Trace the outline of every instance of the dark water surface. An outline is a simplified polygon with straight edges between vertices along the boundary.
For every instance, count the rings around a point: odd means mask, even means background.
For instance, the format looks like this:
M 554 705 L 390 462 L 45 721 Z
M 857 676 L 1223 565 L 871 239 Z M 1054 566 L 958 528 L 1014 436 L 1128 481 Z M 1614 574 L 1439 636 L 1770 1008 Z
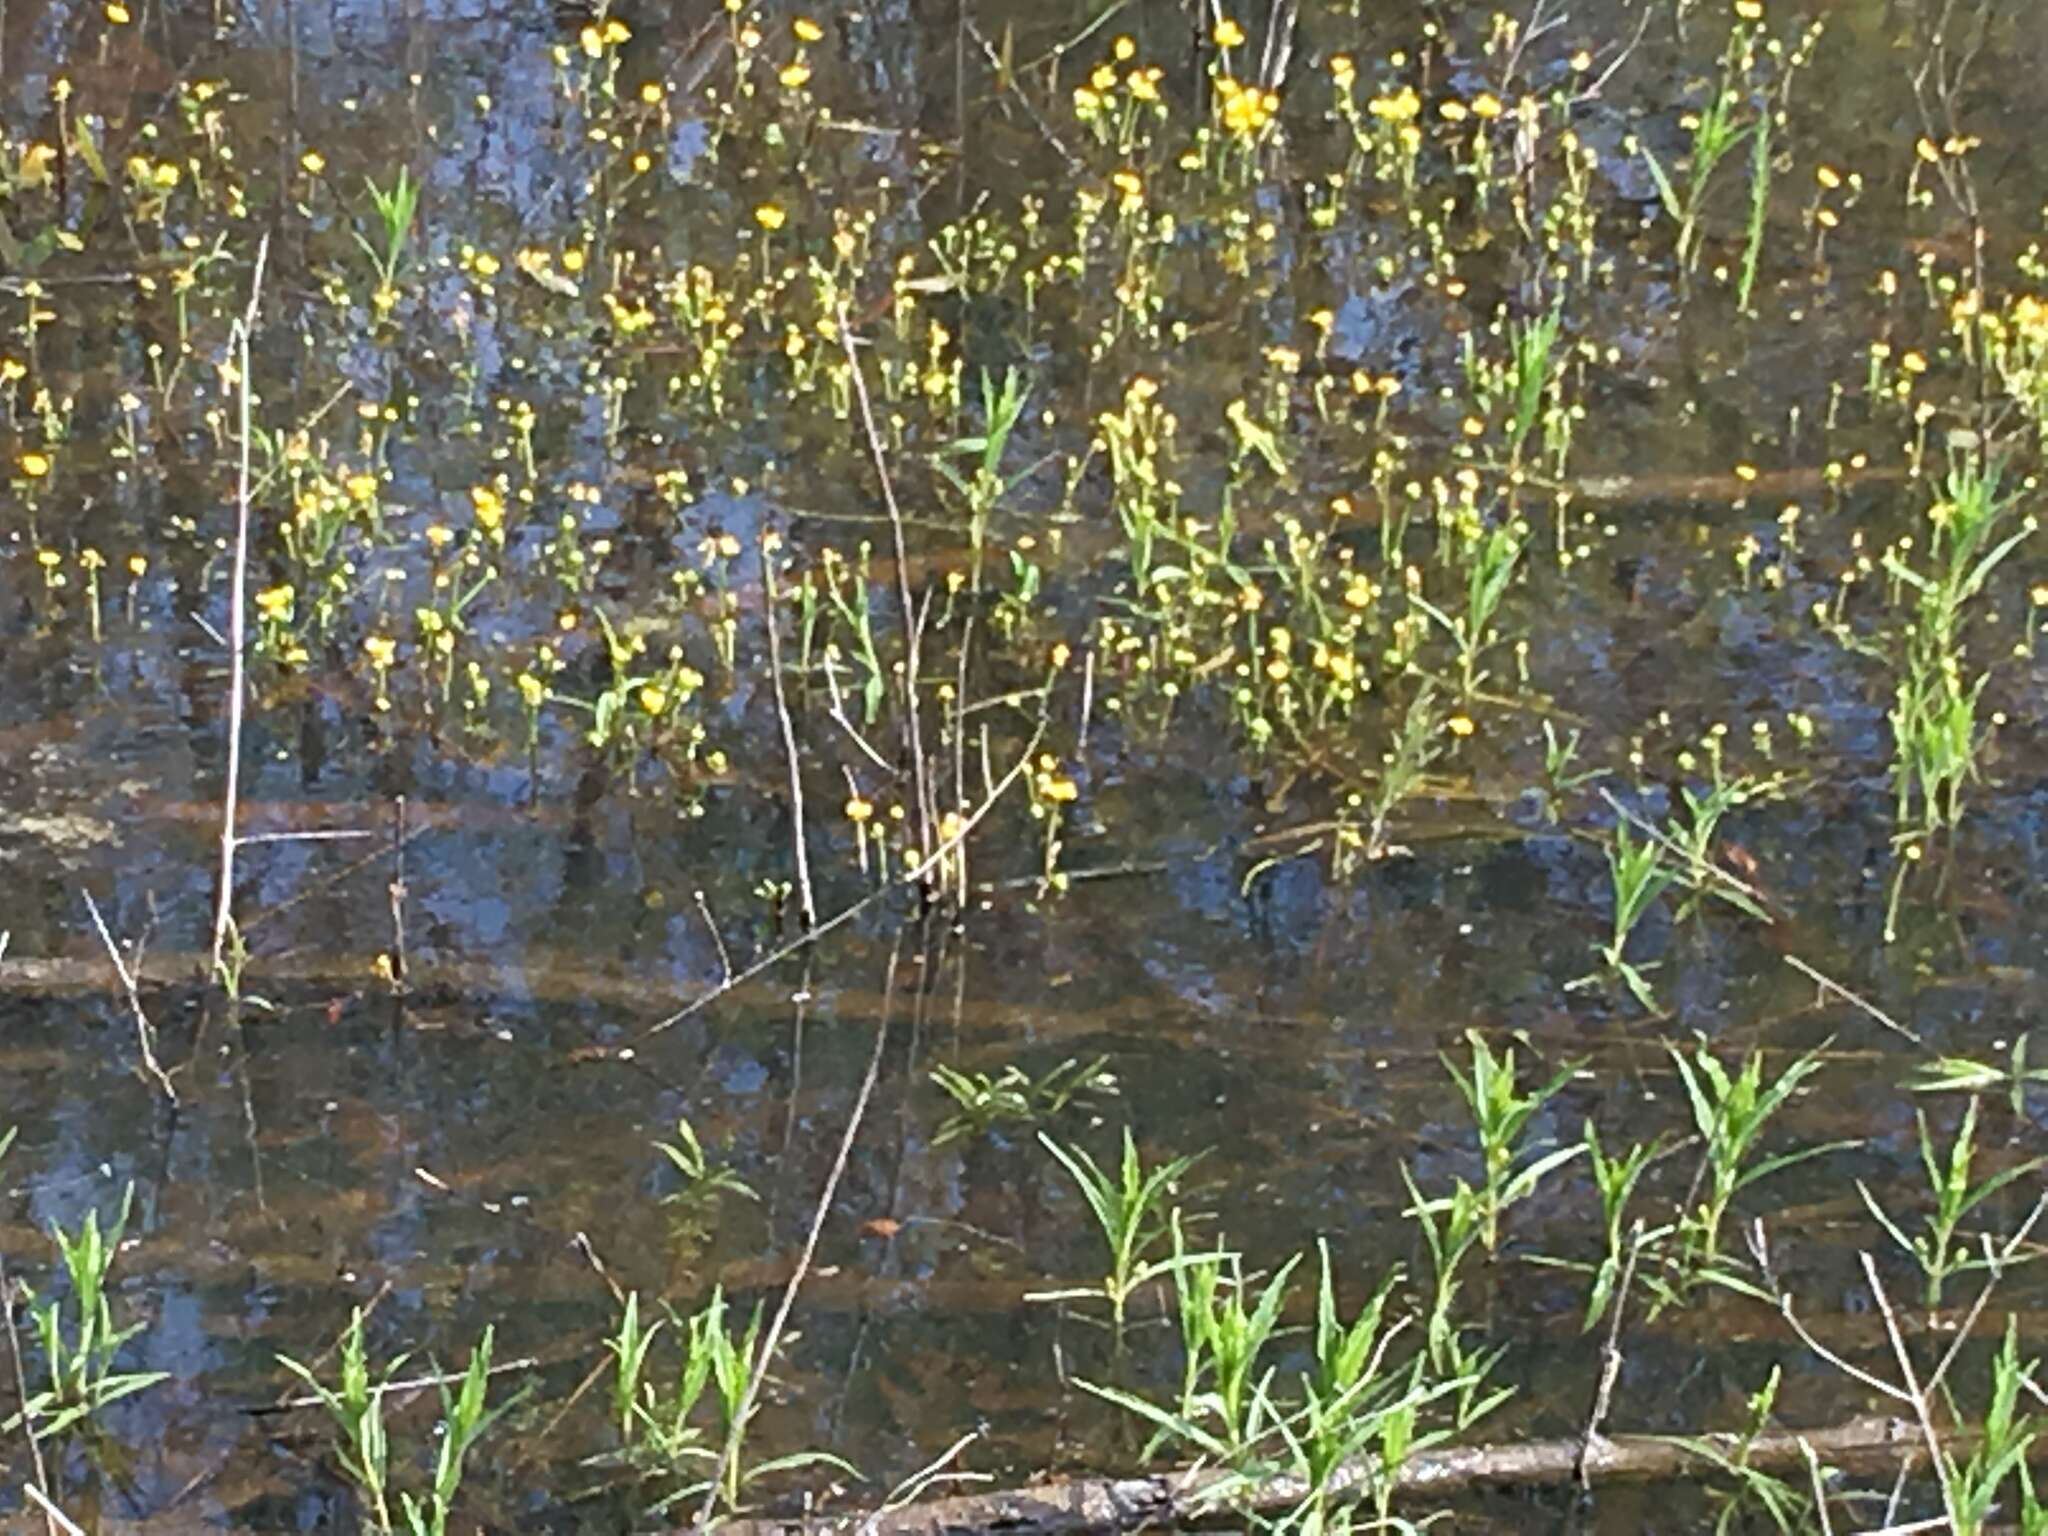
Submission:
M 1126 157 L 1083 132 L 1070 101 L 1121 29 L 1157 65 L 1177 144 L 1204 117 L 1211 43 L 1181 6 L 1133 5 L 1006 90 L 981 41 L 1019 66 L 1074 38 L 1084 5 L 821 5 L 801 87 L 779 86 L 796 11 L 748 9 L 765 40 L 722 136 L 704 91 L 733 100 L 735 24 L 703 4 L 621 11 L 631 39 L 587 57 L 571 18 L 537 2 L 99 7 L 9 0 L 0 86 L 9 167 L 88 120 L 111 186 L 74 150 L 33 176 L 9 173 L 0 387 L 0 1214 L 10 1271 L 51 1276 L 47 1231 L 136 1190 L 118 1304 L 145 1325 L 122 1358 L 171 1377 L 54 1452 L 68 1512 L 107 1529 L 322 1529 L 355 1518 L 311 1413 L 258 1414 L 293 1387 L 275 1357 L 319 1358 L 359 1306 L 376 1353 L 458 1362 L 489 1323 L 533 1392 L 478 1453 L 465 1499 L 489 1528 L 622 1529 L 637 1516 L 613 1473 L 579 1464 L 610 1446 L 603 1365 L 614 1285 L 690 1310 L 715 1286 L 774 1309 L 885 1030 L 871 1101 L 803 1291 L 753 1446 L 846 1457 L 873 1497 L 978 1430 L 963 1464 L 1001 1482 L 1134 1463 L 1144 1438 L 1062 1378 L 1113 1370 L 1098 1311 L 1024 1302 L 1025 1292 L 1093 1283 L 1102 1251 L 1080 1199 L 1017 1124 L 947 1141 L 933 1066 L 1032 1075 L 1106 1056 L 1115 1079 L 1051 1123 L 1105 1157 L 1127 1123 L 1150 1158 L 1206 1151 L 1180 1197 L 1262 1268 L 1327 1237 L 1348 1298 L 1391 1264 L 1424 1270 L 1401 1165 L 1426 1193 L 1477 1176 L 1471 1124 L 1439 1057 L 1465 1030 L 1581 1068 L 1530 1133 L 1574 1141 L 1589 1117 L 1611 1146 L 1690 1128 L 1665 1047 L 1832 1044 L 1773 1148 L 1853 1143 L 1760 1184 L 1737 1207 L 1767 1218 L 1779 1277 L 1837 1349 L 1887 1364 L 1855 1254 L 1886 1243 L 1854 1191 L 1921 1208 L 1914 1099 L 1898 1086 L 1941 1053 L 2001 1059 L 2043 1002 L 2042 561 L 2030 543 L 1999 571 L 1972 652 L 2003 719 L 1952 841 L 1907 885 L 1896 940 L 1883 942 L 1892 865 L 1891 674 L 1810 616 L 1858 553 L 1920 525 L 1933 491 L 1910 475 L 1911 412 L 1866 398 L 1870 345 L 1932 357 L 1928 466 L 1964 417 L 1962 364 L 1922 289 L 1969 267 L 1967 229 L 1901 194 L 1922 131 L 1909 79 L 1936 6 L 1825 5 L 1826 33 L 1791 96 L 1754 315 L 1748 319 L 1714 266 L 1741 264 L 1749 147 L 1720 184 L 1700 275 L 1683 284 L 1642 162 L 1621 150 L 1636 133 L 1674 166 L 1728 28 L 1726 7 L 1653 5 L 1640 44 L 1599 96 L 1573 110 L 1595 153 L 1596 281 L 1555 286 L 1498 205 L 1452 235 L 1462 294 L 1413 262 L 1385 184 L 1352 188 L 1331 228 L 1312 218 L 1345 131 L 1331 119 L 1328 58 L 1357 58 L 1361 98 L 1419 75 L 1426 99 L 1556 89 L 1634 37 L 1642 7 L 1596 4 L 1527 46 L 1486 48 L 1486 8 L 1302 4 L 1274 147 L 1252 183 L 1185 177 L 1157 150 L 1147 193 L 1175 209 L 1148 336 L 1119 301 L 1114 253 L 1025 297 L 1020 272 L 1067 240 Z M 1361 370 L 1401 379 L 1399 481 L 1454 477 L 1464 408 L 1459 339 L 1558 294 L 1585 350 L 1565 509 L 1532 500 L 1525 573 L 1508 596 L 1471 730 L 1393 820 L 1398 856 L 1335 867 L 1314 829 L 1378 772 L 1392 716 L 1262 752 L 1234 722 L 1233 668 L 1165 700 L 1096 625 L 1131 630 L 1125 549 L 1095 432 L 1136 374 L 1170 399 L 1188 508 L 1211 520 L 1231 471 L 1230 403 L 1279 391 L 1297 438 L 1236 494 L 1242 558 L 1282 589 L 1290 517 L 1320 529 L 1336 496 L 1357 498 L 1339 540 L 1380 561 Z M 977 827 L 966 906 L 920 906 L 902 889 L 668 1027 L 655 1027 L 796 936 L 789 796 L 763 634 L 766 530 L 805 566 L 872 540 L 885 660 L 901 655 L 890 530 L 856 412 L 810 364 L 834 364 L 813 262 L 853 229 L 863 270 L 845 277 L 909 521 L 914 601 L 929 601 L 924 730 L 949 803 L 975 804 L 1032 739 L 1055 645 L 1065 648 L 1037 746 L 1076 796 L 1061 817 L 1066 891 L 1041 889 L 1045 828 L 1019 787 Z M 380 476 L 373 520 L 352 512 L 335 554 L 334 619 L 285 665 L 252 659 L 239 824 L 244 835 L 350 832 L 245 843 L 235 885 L 249 955 L 238 1007 L 208 980 L 229 712 L 226 649 L 237 449 L 230 320 L 246 302 L 259 238 L 269 235 L 253 351 L 257 428 L 306 435 L 284 473 L 257 457 L 252 593 L 297 581 L 301 618 L 313 601 L 280 531 L 300 494 L 345 504 L 358 473 Z M 1591 787 L 1545 788 L 1542 723 L 1580 734 L 1618 800 L 1660 819 L 1696 774 L 1676 765 L 1725 725 L 1730 763 L 1789 777 L 1723 825 L 1777 920 L 1670 893 L 1629 950 L 1652 970 L 1661 1017 L 1599 975 L 1614 809 Z M 1598 1374 L 1582 1279 L 1530 1255 L 1592 1259 L 1598 1197 L 1577 1164 L 1512 1214 L 1507 1251 L 1467 1274 L 1464 1311 L 1521 1390 L 1483 1436 L 1575 1435 Z M 1767 1306 L 1731 1292 L 1632 1330 L 1610 1427 L 1664 1433 L 1727 1427 L 1780 1365 L 1793 1424 L 1843 1419 L 1872 1396 L 1797 1346 Z M 785 622 L 818 909 L 840 911 L 872 890 L 844 804 L 856 792 L 914 838 L 914 801 L 892 714 L 859 743 L 860 657 L 849 624 Z M 2048 106 L 2048 27 L 2009 11 L 1958 104 L 1974 153 L 1995 295 L 2021 287 L 2047 185 L 2033 126 Z M 976 597 L 960 503 L 928 456 L 980 422 L 975 378 L 1014 365 L 1033 393 Z M 559 654 L 558 695 L 592 699 L 675 647 L 702 684 L 651 739 L 603 752 L 589 710 L 550 701 L 530 745 L 518 675 Z M 352 233 L 402 165 L 423 190 L 390 314 Z M 485 545 L 473 487 L 509 502 L 498 577 L 465 612 L 446 671 L 422 618 Z M 670 1202 L 677 1176 L 653 1147 L 683 1116 L 758 1197 Z M 143 1072 L 128 1002 L 85 904 L 126 944 L 142 936 L 141 993 L 175 1107 Z M 1986 1106 L 1982 1172 L 2038 1146 L 2038 1104 Z M 1703 1506 L 1608 1499 L 1599 1529 L 1690 1528 Z M 1177 1373 L 1170 1326 L 1146 1324 L 1126 1368 L 1166 1391 Z M 1839 979 L 1918 1037 L 1822 996 L 1789 956 Z M 1661 1161 L 1644 1211 L 1668 1212 L 1692 1177 L 1690 1155 Z M 2039 1192 L 2016 1181 L 1972 1218 L 2013 1227 Z M 956 433 L 920 375 L 964 366 Z M 1514 1529 L 1568 1517 L 1512 1500 L 1469 1516 Z M 687 319 L 695 266 L 737 324 Z M 1816 166 L 1861 175 L 1861 200 L 1816 191 Z M 1847 209 L 1816 260 L 1812 207 Z M 2023 1270 L 1998 1301 L 2037 1318 Z M 1043 584 L 1005 615 L 1020 560 Z M 615 667 L 602 628 L 648 641 Z M 151 165 L 180 167 L 152 217 Z M 27 1474 L 18 1443 L 0 1447 L 10 1487 Z M 2013 487 L 2039 457 L 2023 422 Z

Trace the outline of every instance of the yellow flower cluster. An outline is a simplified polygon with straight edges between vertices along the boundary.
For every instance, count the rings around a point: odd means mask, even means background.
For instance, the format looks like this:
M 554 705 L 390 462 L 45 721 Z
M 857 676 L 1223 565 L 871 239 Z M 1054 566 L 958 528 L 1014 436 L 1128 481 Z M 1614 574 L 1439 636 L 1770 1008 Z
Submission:
M 1248 142 L 1257 138 L 1273 119 L 1280 107 L 1277 94 L 1244 85 L 1227 75 L 1219 75 L 1215 82 L 1221 120 L 1226 131 L 1238 139 Z

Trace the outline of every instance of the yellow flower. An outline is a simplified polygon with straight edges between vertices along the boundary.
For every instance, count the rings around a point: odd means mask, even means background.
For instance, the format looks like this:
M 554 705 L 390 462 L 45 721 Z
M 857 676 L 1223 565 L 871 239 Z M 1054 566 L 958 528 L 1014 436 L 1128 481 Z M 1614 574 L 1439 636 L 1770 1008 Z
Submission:
M 586 261 L 585 254 L 581 248 L 571 248 L 564 251 L 561 260 L 562 270 L 572 274 L 583 271 Z
M 1920 351 L 1908 351 L 1900 357 L 1900 367 L 1906 373 L 1916 375 L 1924 373 L 1928 366 L 1925 356 Z
M 775 203 L 764 203 L 757 206 L 754 212 L 755 221 L 764 229 L 772 232 L 783 227 L 787 216 L 785 210 Z
M 104 13 L 109 23 L 116 26 L 127 25 L 131 19 L 131 14 L 126 5 L 117 0 L 109 0 L 104 9 Z
M 1339 88 L 1348 89 L 1355 79 L 1356 73 L 1354 60 L 1347 54 L 1337 54 L 1328 61 L 1328 67 L 1334 82 Z
M 798 59 L 781 69 L 778 77 L 780 82 L 786 89 L 797 90 L 807 83 L 811 76 L 811 70 L 809 65 Z
M 287 623 L 292 618 L 295 602 L 295 591 L 290 585 L 284 584 L 258 592 L 255 598 L 256 607 L 263 618 L 278 623 Z
M 154 168 L 152 179 L 156 186 L 165 189 L 175 188 L 179 184 L 181 174 L 178 166 L 168 161 L 159 164 Z
M 499 258 L 488 252 L 482 252 L 477 255 L 473 263 L 474 270 L 481 277 L 488 279 L 496 275 L 503 268 Z
M 854 795 L 847 800 L 844 807 L 845 816 L 856 824 L 863 823 L 872 818 L 874 814 L 874 805 L 860 795 Z
M 1494 120 L 1502 114 L 1503 107 L 1498 97 L 1489 92 L 1483 92 L 1470 103 L 1472 113 L 1484 120 Z
M 148 567 L 148 562 L 146 557 L 140 554 L 131 555 L 127 563 L 127 567 L 131 577 L 138 579 L 145 575 Z
M 1818 184 L 1825 189 L 1833 190 L 1841 185 L 1842 179 L 1839 173 L 1831 166 L 1824 164 L 1817 167 L 1815 173 Z
M 425 529 L 425 536 L 431 547 L 437 551 L 444 550 L 454 539 L 453 530 L 444 524 L 434 524 Z
M 595 25 L 585 24 L 579 32 L 579 44 L 587 56 L 594 58 L 601 56 L 603 45 L 603 38 Z
M 1740 19 L 1748 21 L 1759 21 L 1763 15 L 1763 7 L 1759 0 L 1735 0 L 1734 10 Z
M 15 358 L 0 358 L 0 384 L 11 383 L 25 377 L 27 372 L 26 366 Z
M 46 454 L 31 450 L 21 454 L 18 461 L 19 467 L 23 476 L 29 479 L 38 479 L 47 475 L 52 467 L 52 460 Z
M 602 36 L 604 42 L 613 46 L 621 45 L 631 39 L 632 33 L 628 26 L 614 16 L 606 21 Z
M 1463 714 L 1455 714 L 1446 719 L 1446 728 L 1452 735 L 1462 738 L 1471 736 L 1475 729 L 1475 724 L 1471 718 Z
M 396 643 L 391 637 L 378 635 L 366 636 L 363 645 L 364 652 L 378 670 L 388 669 L 395 661 Z
M 1213 36 L 1216 45 L 1226 49 L 1241 46 L 1246 40 L 1246 36 L 1240 25 L 1234 20 L 1226 17 L 1218 21 L 1214 29 Z
M 668 697 L 664 689 L 654 685 L 648 685 L 641 688 L 638 697 L 642 709 L 648 716 L 658 716 L 664 712 L 668 703 Z
M 326 163 L 323 155 L 316 150 L 308 150 L 301 156 L 301 164 L 303 169 L 310 174 L 319 175 L 325 169 Z
M 807 17 L 799 16 L 792 23 L 792 32 L 799 41 L 806 43 L 816 43 L 823 38 L 823 30 L 815 21 Z
M 348 477 L 344 483 L 344 489 L 350 497 L 359 502 L 367 502 L 375 496 L 378 486 L 378 481 L 376 475 L 366 472 L 360 472 Z
M 517 685 L 523 701 L 529 710 L 538 710 L 544 701 L 547 691 L 539 678 L 529 671 L 522 671 L 517 678 Z

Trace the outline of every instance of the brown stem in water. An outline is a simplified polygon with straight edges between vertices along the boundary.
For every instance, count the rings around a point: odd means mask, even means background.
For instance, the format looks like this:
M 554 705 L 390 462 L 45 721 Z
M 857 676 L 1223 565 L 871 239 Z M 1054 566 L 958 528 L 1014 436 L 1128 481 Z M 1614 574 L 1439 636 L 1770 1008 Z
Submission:
M 817 916 L 807 856 L 805 806 L 798 749 L 784 684 L 779 633 L 778 596 L 774 566 L 776 538 L 764 535 L 760 545 L 763 576 L 763 594 L 772 690 L 784 750 L 791 807 L 793 856 L 802 921 L 806 932 L 817 925 Z
M 858 1135 L 879 1073 L 890 1026 L 896 972 L 901 946 L 901 931 L 887 958 L 882 1010 L 871 1056 L 834 1161 L 817 1202 L 795 1269 L 785 1286 L 775 1314 L 750 1365 L 750 1375 L 694 1526 L 698 1532 L 708 1531 L 721 1494 L 730 1478 L 736 1478 L 744 1434 L 760 1387 L 775 1356 L 798 1293 L 814 1259 L 816 1248 Z
M 920 837 L 919 852 L 927 867 L 933 853 L 931 802 L 922 747 L 918 693 L 921 627 L 912 598 L 903 518 L 895 493 L 861 365 L 855 353 L 846 307 L 842 301 L 837 308 L 836 328 L 850 372 L 869 452 L 875 465 L 890 522 L 898 599 L 906 649 L 903 695 L 906 712 L 906 743 L 910 757 L 918 810 Z
M 35 1481 L 27 1490 L 32 1493 L 49 1487 L 47 1470 L 29 1406 L 30 1400 L 22 1358 L 20 1339 L 14 1316 L 14 1295 L 13 1284 L 6 1267 L 4 1253 L 0 1253 L 0 1319 L 4 1319 L 18 1401 L 21 1406 L 21 1420 L 35 1472 Z M 56 1536 L 60 1514 L 44 1502 L 45 1523 L 52 1536 Z M 4 1150 L 5 1140 L 0 1140 L 0 1150 Z

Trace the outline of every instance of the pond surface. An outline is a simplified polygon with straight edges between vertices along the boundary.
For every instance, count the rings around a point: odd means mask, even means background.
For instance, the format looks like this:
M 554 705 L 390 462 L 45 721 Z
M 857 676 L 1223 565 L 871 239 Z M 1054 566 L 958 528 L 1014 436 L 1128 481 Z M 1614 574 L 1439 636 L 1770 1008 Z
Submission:
M 1527 1121 L 1527 1147 L 1663 1143 L 1632 1210 L 1654 1228 L 1698 1196 L 1693 1120 L 1669 1047 L 1821 1066 L 1764 1131 L 1760 1155 L 1824 1148 L 1739 1192 L 1725 1243 L 1750 1292 L 1785 1290 L 1831 1349 L 1890 1368 L 1859 1251 L 1909 1300 L 1923 1284 L 1855 1187 L 1915 1227 L 1927 1205 L 1915 1111 L 1946 1146 L 1966 1101 L 1901 1086 L 1943 1056 L 2004 1065 L 2044 999 L 2044 560 L 2031 533 L 2048 406 L 2041 256 L 2048 27 L 1927 4 L 1538 6 L 1282 3 L 1223 27 L 1179 4 L 555 9 L 490 0 L 260 6 L 10 0 L 0 36 L 0 1083 L 0 1257 L 40 1292 L 57 1277 L 47 1230 L 135 1203 L 113 1279 L 125 1369 L 169 1376 L 42 1448 L 66 1512 L 90 1529 L 319 1529 L 358 1518 L 317 1411 L 274 1411 L 362 1307 L 372 1356 L 459 1365 L 488 1325 L 514 1408 L 473 1456 L 461 1507 L 490 1528 L 628 1529 L 690 1516 L 616 1465 L 607 1349 L 622 1296 L 775 1311 L 858 1115 L 746 1454 L 824 1449 L 852 1464 L 767 1477 L 750 1499 L 860 1506 L 949 1452 L 999 1485 L 1138 1465 L 1147 1434 L 1076 1381 L 1172 1395 L 1182 1346 L 1152 1286 L 1116 1350 L 1101 1302 L 1025 1299 L 1098 1282 L 1103 1239 L 1039 1132 L 1109 1159 L 1128 1125 L 1148 1163 L 1201 1153 L 1173 1198 L 1262 1273 L 1326 1240 L 1347 1308 L 1400 1265 L 1399 1305 L 1420 1306 L 1432 1262 L 1408 1207 L 1484 1170 L 1458 1085 L 1474 1029 L 1559 1090 Z M 1460 1440 L 1578 1436 L 1601 1369 L 1583 1271 L 1602 1256 L 1602 1203 L 1582 1159 L 1552 1170 L 1462 1274 L 1457 1319 L 1515 1396 Z M 1682 1307 L 1628 1312 L 1610 1431 L 1728 1430 L 1776 1367 L 1778 1422 L 1828 1425 L 1884 1405 L 1793 1337 L 1769 1297 L 1707 1284 Z M 1988 566 L 1938 657 L 1910 570 L 1940 570 L 1955 473 L 1997 505 Z M 1475 1504 L 1461 1522 L 1690 1530 L 1713 1518 L 1707 1493 Z M 971 1126 L 934 1076 L 1100 1064 L 1056 1112 Z M 251 511 L 229 974 L 213 964 L 231 722 L 236 511 Z M 1897 691 L 1910 675 L 1965 713 L 1966 774 L 1900 764 Z M 1977 1178 L 2033 1155 L 2043 1102 L 1996 1086 L 1979 1109 Z M 1611 857 L 1704 826 L 1617 945 Z M 1675 245 L 1715 99 L 1747 130 L 1704 184 L 1691 252 Z M 2042 1190 L 2030 1170 L 1971 1211 L 1966 1232 L 2012 1233 Z M 682 1121 L 743 1190 L 690 1183 L 658 1149 Z M 433 1428 L 431 1392 L 392 1407 L 406 1466 Z M 2020 1268 L 1977 1325 L 2042 1305 Z M 395 237 L 374 204 L 418 194 Z M 1768 1273 L 1735 1232 L 1764 1219 Z

